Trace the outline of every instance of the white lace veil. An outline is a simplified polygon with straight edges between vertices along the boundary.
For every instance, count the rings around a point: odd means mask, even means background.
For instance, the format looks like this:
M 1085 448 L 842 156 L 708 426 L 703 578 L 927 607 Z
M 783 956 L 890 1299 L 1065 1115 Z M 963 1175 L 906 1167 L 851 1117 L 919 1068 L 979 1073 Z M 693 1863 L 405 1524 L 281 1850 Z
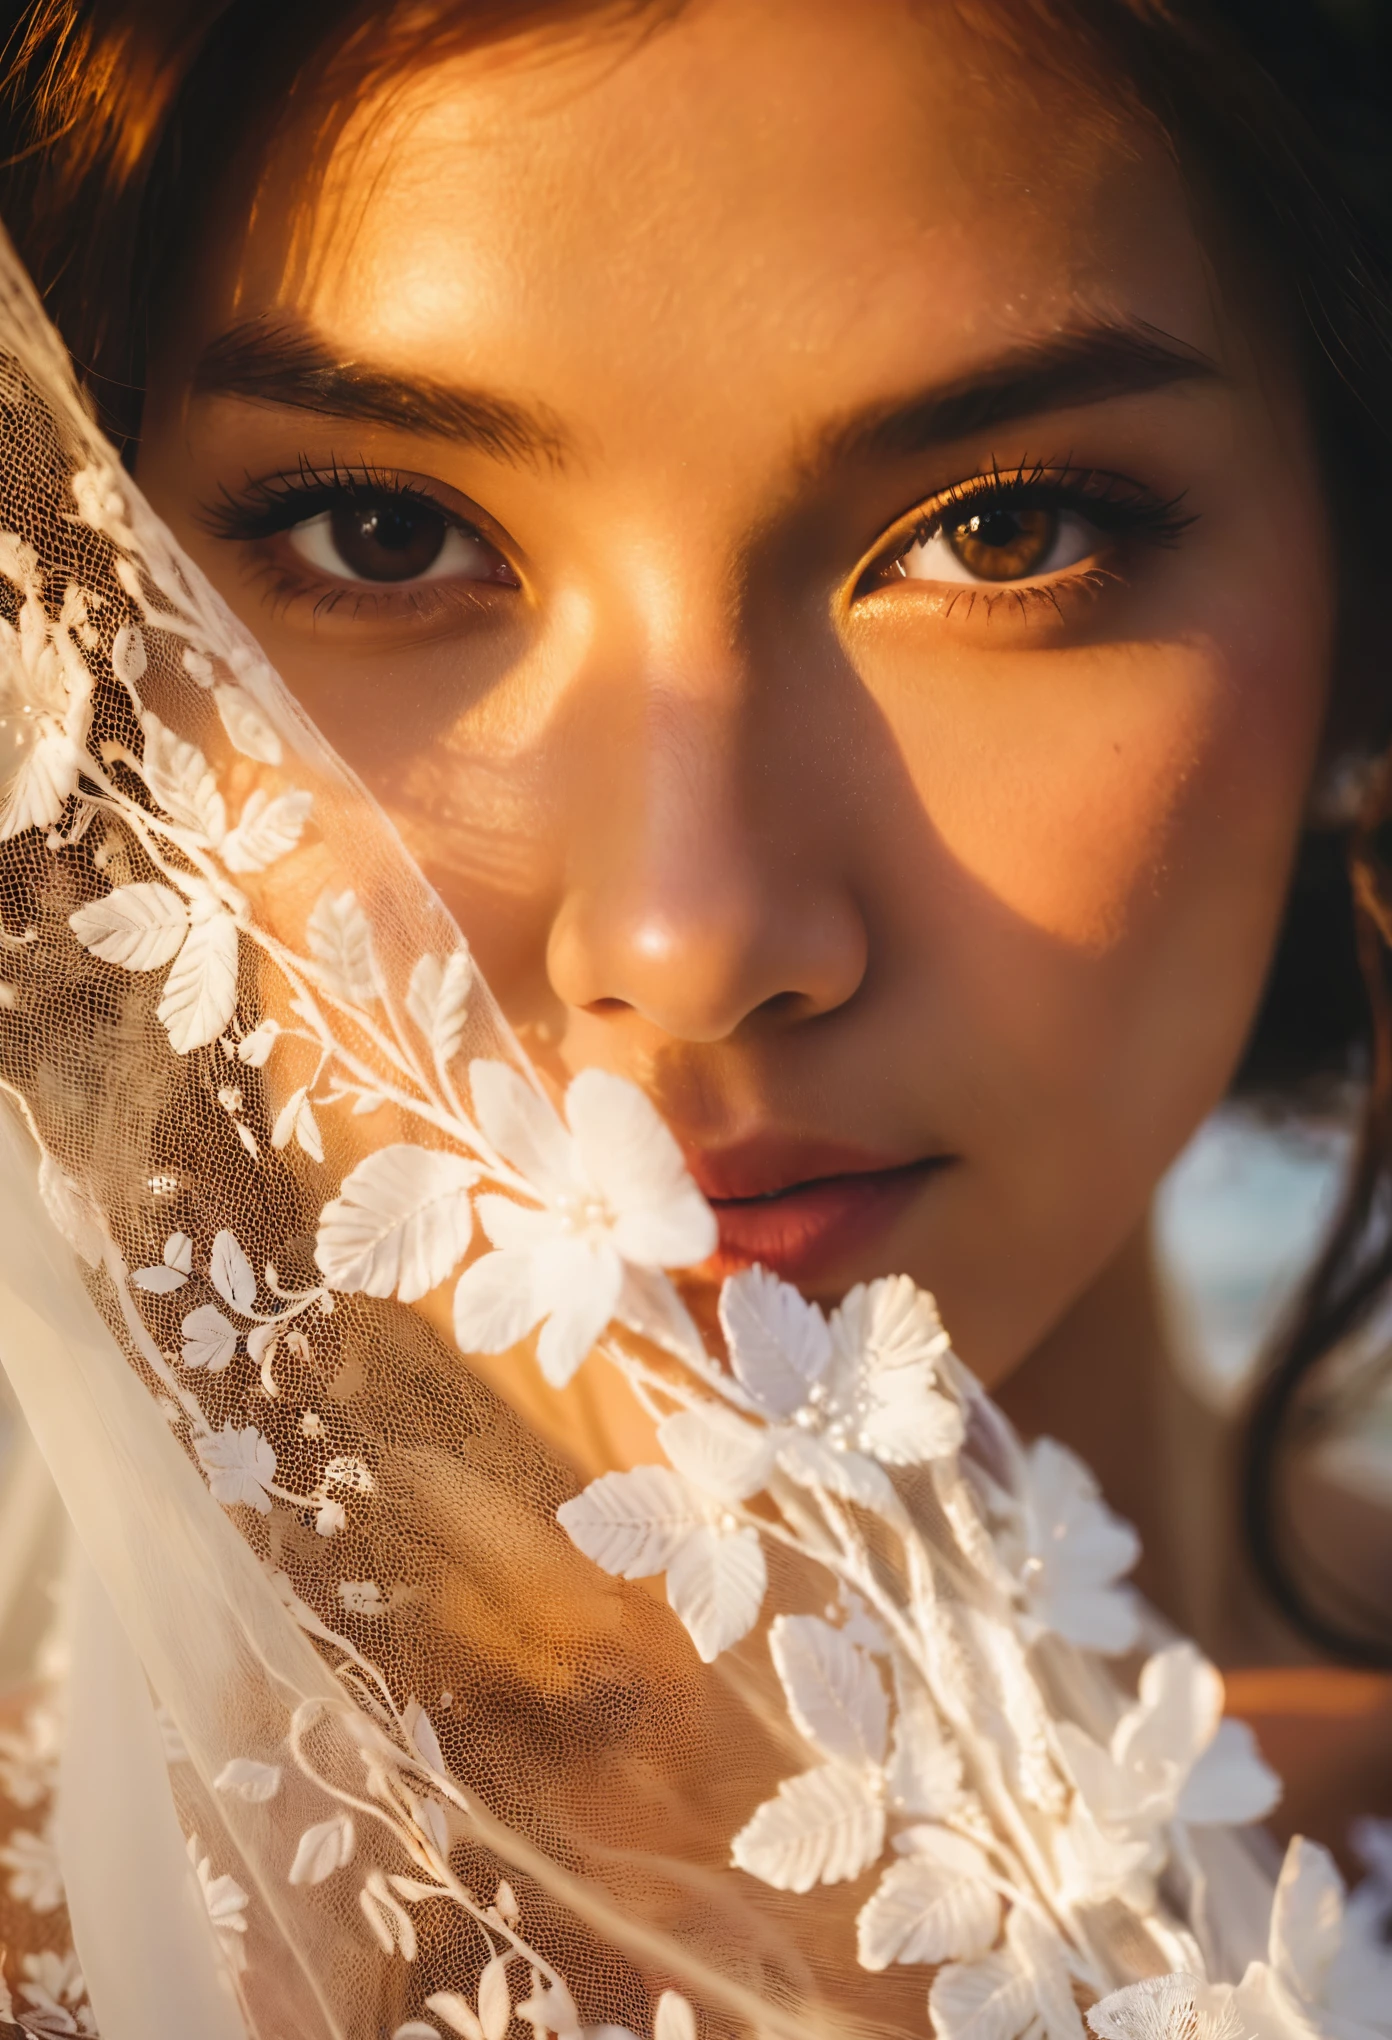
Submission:
M 56 1842 L 92 2012 L 106 2040 L 512 2040 L 540 2036 L 931 2033 L 953 2040 L 1082 2040 L 1081 2007 L 1108 2033 L 1179 2031 L 1236 1986 L 1323 2006 L 1335 1956 L 1292 1980 L 1257 1853 L 1223 1823 L 1260 1817 L 1274 1786 L 1195 1650 L 1163 1639 L 1120 1583 L 1136 1546 L 1060 1447 L 1022 1448 L 950 1351 L 930 1300 L 901 1278 L 855 1292 L 831 1319 L 757 1270 L 725 1286 L 719 1351 L 703 1343 L 666 1274 L 709 1253 L 713 1223 L 652 1107 L 619 1079 L 588 1071 L 562 1092 L 528 1067 L 450 920 L 367 795 L 311 729 L 251 641 L 147 509 L 86 415 L 61 350 L 8 248 L 0 253 L 0 686 L 8 759 L 0 844 L 0 1079 L 9 1102 L 0 1179 L 0 1333 L 9 1379 L 76 1532 Z M 658 1429 L 652 1464 L 582 1482 L 470 1362 L 472 1351 L 560 1387 L 580 1368 L 616 1368 Z M 1308 1849 L 1287 1872 L 1291 1906 L 1338 1908 L 1333 1867 Z M 452 1295 L 454 1343 L 417 1306 Z

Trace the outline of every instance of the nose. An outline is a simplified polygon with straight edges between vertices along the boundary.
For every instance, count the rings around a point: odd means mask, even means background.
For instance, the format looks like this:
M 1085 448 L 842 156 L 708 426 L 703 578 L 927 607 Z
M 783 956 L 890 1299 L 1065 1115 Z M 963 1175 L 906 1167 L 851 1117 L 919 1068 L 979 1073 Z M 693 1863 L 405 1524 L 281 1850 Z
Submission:
M 715 1044 L 762 1025 L 783 1026 L 829 1013 L 852 999 L 864 978 L 868 956 L 867 930 L 852 887 L 835 789 L 835 740 L 829 733 L 810 739 L 809 723 L 782 690 L 762 687 L 751 659 L 725 645 L 697 659 L 685 648 L 686 673 L 670 658 L 606 681 L 592 700 L 587 737 L 572 748 L 568 876 L 547 946 L 552 991 L 567 1005 L 597 1015 L 637 1014 L 674 1041 Z

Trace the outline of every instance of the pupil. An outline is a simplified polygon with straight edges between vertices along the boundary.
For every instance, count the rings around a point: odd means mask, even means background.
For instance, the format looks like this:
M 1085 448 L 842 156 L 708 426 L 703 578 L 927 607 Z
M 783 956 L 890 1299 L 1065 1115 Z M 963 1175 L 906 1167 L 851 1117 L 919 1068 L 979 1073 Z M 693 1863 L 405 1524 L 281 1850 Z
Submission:
M 971 517 L 967 525 L 967 531 L 978 543 L 989 548 L 1001 548 L 1018 544 L 1021 537 L 1021 521 L 1018 513 L 1003 507 L 995 507 Z
M 381 502 L 373 504 L 347 504 L 332 511 L 331 527 L 334 546 L 355 577 L 372 581 L 407 581 L 427 572 L 441 554 L 448 528 L 442 515 L 418 504 L 402 502 Z
M 946 532 L 948 545 L 977 578 L 1001 582 L 1025 578 L 1037 571 L 1052 551 L 1058 528 L 1057 515 L 1042 507 L 1015 507 L 1007 503 L 985 506 Z

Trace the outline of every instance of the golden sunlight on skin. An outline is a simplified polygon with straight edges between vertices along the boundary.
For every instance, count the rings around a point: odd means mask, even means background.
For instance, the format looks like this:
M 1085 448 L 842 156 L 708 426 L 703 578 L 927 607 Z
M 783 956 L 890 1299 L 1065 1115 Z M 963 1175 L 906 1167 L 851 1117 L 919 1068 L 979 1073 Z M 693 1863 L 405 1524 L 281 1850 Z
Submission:
M 1322 724 L 1331 638 L 1331 572 L 1312 455 L 1282 362 L 1253 354 L 1242 306 L 1221 299 L 1179 182 L 1161 148 L 1059 83 L 970 42 L 948 9 L 821 0 L 702 0 L 652 36 L 490 48 L 408 81 L 342 136 L 323 185 L 308 180 L 316 121 L 303 111 L 251 190 L 235 188 L 159 357 L 138 474 L 157 507 L 240 612 L 330 740 L 362 771 L 470 936 L 496 992 L 532 1047 L 635 1076 L 699 1155 L 759 1134 L 865 1153 L 880 1168 L 941 1157 L 867 1236 L 797 1276 L 815 1294 L 901 1267 L 937 1291 L 960 1350 L 990 1382 L 1018 1363 L 1136 1229 L 1157 1176 L 1228 1082 L 1261 987 Z M 335 467 L 408 479 L 498 549 L 520 586 L 427 582 L 415 608 L 341 582 L 308 588 L 284 537 L 218 536 L 203 508 L 259 479 Z M 866 573 L 909 541 L 921 506 L 957 484 L 1033 468 L 1111 476 L 1196 520 L 1184 530 L 1100 540 L 1094 564 L 1031 596 Z M 529 410 L 543 443 L 515 457 L 460 433 L 339 415 L 193 382 L 195 363 L 218 335 L 295 319 L 335 358 L 400 382 L 483 391 Z M 1004 421 L 879 441 L 848 426 L 1102 320 L 1216 367 L 1110 393 L 1076 385 Z M 615 1431 L 584 1457 L 637 1451 Z

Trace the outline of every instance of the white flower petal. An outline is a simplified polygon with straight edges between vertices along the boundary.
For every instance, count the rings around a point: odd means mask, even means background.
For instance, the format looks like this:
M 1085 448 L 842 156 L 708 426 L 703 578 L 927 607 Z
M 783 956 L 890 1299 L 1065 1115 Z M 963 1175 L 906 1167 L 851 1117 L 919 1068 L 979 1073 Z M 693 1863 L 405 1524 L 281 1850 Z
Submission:
M 574 1141 L 550 1104 L 512 1066 L 493 1060 L 475 1060 L 468 1065 L 471 1094 L 477 1122 L 489 1142 L 544 1198 L 563 1195 L 574 1187 Z
M 131 1278 L 136 1286 L 145 1291 L 158 1294 L 171 1293 L 184 1286 L 188 1278 L 184 1273 L 176 1269 L 161 1265 L 134 1269 Z
M 582 1180 L 596 1191 L 615 1214 L 615 1241 L 624 1259 L 652 1267 L 684 1267 L 704 1260 L 716 1249 L 716 1219 L 689 1174 L 678 1145 L 651 1102 L 636 1085 L 609 1072 L 587 1068 L 573 1080 L 566 1095 L 566 1115 L 575 1137 Z
M 456 1154 L 395 1142 L 368 1155 L 346 1176 L 339 1195 L 322 1212 L 315 1248 L 315 1262 L 331 1289 L 385 1297 L 395 1294 L 404 1302 L 416 1301 L 446 1279 L 463 1258 L 472 1238 L 473 1216 L 469 1193 L 479 1176 L 476 1166 Z
M 1123 1717 L 1114 1734 L 1112 1748 L 1116 1760 L 1123 1765 L 1146 1763 L 1170 1764 L 1186 1773 L 1213 1738 L 1223 1707 L 1223 1683 L 1220 1675 L 1191 1642 L 1179 1642 L 1151 1656 L 1141 1672 L 1138 1703 Z
M 524 1255 L 495 1251 L 484 1254 L 461 1275 L 454 1294 L 453 1317 L 455 1339 L 462 1352 L 491 1353 L 504 1352 L 524 1339 L 540 1319 L 541 1311 L 532 1297 L 530 1259 Z
M 593 1348 L 613 1316 L 622 1289 L 623 1265 L 615 1251 L 572 1238 L 550 1241 L 531 1256 L 533 1298 L 547 1315 L 537 1343 L 537 1360 L 545 1379 L 558 1389 L 566 1385 Z
M 827 1765 L 781 1782 L 776 1797 L 760 1806 L 732 1843 L 732 1863 L 775 1888 L 804 1894 L 817 1884 L 848 1881 L 860 1875 L 883 1851 L 884 1812 L 864 1776 L 841 1765 Z
M 658 1425 L 658 1441 L 677 1470 L 703 1491 L 724 1501 L 739 1501 L 760 1490 L 766 1483 L 773 1456 L 773 1444 L 764 1428 L 754 1426 L 721 1406 L 713 1403 L 669 1416 Z
M 476 1212 L 481 1228 L 493 1246 L 507 1253 L 530 1254 L 563 1232 L 562 1222 L 552 1209 L 524 1205 L 504 1196 L 488 1194 L 476 1199 Z
M 1227 1718 L 1220 1723 L 1212 1741 L 1196 1761 L 1180 1793 L 1175 1816 L 1192 1824 L 1245 1825 L 1265 1818 L 1279 1802 L 1282 1792 L 1280 1777 L 1261 1759 L 1253 1732 L 1245 1722 Z

